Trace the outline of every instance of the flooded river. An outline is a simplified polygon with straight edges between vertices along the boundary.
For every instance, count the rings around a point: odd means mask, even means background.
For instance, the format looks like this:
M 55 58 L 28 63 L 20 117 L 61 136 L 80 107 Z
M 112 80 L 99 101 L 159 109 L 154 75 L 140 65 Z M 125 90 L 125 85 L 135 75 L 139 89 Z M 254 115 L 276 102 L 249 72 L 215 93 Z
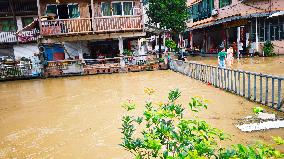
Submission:
M 256 57 L 246 58 L 234 59 L 234 63 L 231 68 L 249 71 L 262 73 L 267 74 L 278 75 L 284 76 L 284 56 L 278 56 L 274 57 Z M 217 57 L 203 57 L 197 56 L 195 57 L 188 57 L 188 60 L 192 61 L 196 61 L 201 63 L 213 65 L 217 66 L 218 62 Z
M 121 142 L 121 136 L 119 128 L 121 124 L 121 117 L 125 113 L 119 104 L 128 99 L 133 99 L 138 104 L 138 111 L 142 109 L 146 96 L 143 91 L 146 86 L 157 90 L 153 97 L 158 100 L 166 99 L 168 91 L 175 88 L 179 88 L 182 93 L 182 102 L 185 106 L 190 97 L 200 95 L 210 100 L 208 109 L 198 114 L 199 118 L 206 120 L 214 126 L 224 130 L 232 135 L 232 141 L 223 144 L 244 143 L 250 143 L 260 139 L 269 142 L 271 136 L 280 136 L 284 139 L 284 129 L 278 129 L 261 132 L 247 133 L 240 132 L 233 124 L 237 119 L 251 114 L 252 107 L 257 105 L 242 98 L 223 91 L 171 71 L 156 71 L 150 72 L 90 76 L 37 80 L 4 82 L 0 84 L 0 158 L 64 158 L 68 159 L 73 158 L 85 158 L 106 159 L 131 158 L 130 154 L 117 145 Z M 280 150 L 284 151 L 283 146 Z

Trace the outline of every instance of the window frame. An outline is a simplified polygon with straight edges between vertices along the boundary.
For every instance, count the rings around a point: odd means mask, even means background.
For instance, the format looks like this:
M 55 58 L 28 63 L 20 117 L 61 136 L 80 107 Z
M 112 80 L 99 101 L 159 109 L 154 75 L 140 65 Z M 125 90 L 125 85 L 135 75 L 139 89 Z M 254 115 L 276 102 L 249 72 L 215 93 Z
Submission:
M 57 6 L 60 5 L 66 5 L 68 9 L 68 15 L 69 19 L 77 19 L 81 18 L 80 5 L 79 3 L 69 3 L 65 4 L 47 4 L 45 8 L 46 8 L 45 10 L 45 14 L 47 14 L 46 11 L 47 13 L 47 7 L 50 6 L 56 6 L 56 13 L 57 17 L 56 20 L 60 20 L 58 14 L 58 10 Z M 77 5 L 78 7 L 79 16 L 75 18 L 70 18 L 70 14 L 69 10 L 70 12 L 69 7 L 71 5 Z
M 134 16 L 134 1 L 113 1 L 111 2 L 101 2 L 100 6 L 101 8 L 101 16 L 104 17 L 114 17 L 129 16 Z M 122 14 L 123 15 L 114 15 L 113 13 L 112 4 L 114 3 L 119 3 L 121 4 Z M 103 3 L 109 3 L 111 8 L 110 7 L 111 13 L 111 15 L 109 16 L 104 16 L 103 14 L 102 7 Z M 124 3 L 126 2 L 130 3 L 129 2 L 132 4 L 131 14 L 132 13 L 131 15 L 125 15 L 124 11 L 124 7 L 123 3 Z
M 232 0 L 223 0 L 219 0 L 219 8 L 223 8 L 232 4 Z M 225 3 L 224 5 L 224 2 L 227 1 L 228 1 L 228 4 Z M 222 5 L 221 6 L 221 4 L 222 4 Z

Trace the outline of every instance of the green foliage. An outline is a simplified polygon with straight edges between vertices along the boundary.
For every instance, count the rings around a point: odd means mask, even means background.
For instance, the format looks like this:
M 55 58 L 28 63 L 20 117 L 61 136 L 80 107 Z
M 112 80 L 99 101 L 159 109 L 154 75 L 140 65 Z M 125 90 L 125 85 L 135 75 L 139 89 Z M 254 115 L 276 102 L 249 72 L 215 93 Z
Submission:
M 267 56 L 275 56 L 276 54 L 274 52 L 274 47 L 272 43 L 270 42 L 272 41 L 267 41 L 264 43 L 263 52 L 264 50 L 264 55 Z
M 272 137 L 276 144 L 279 145 L 284 145 L 284 141 L 281 137 L 277 136 L 279 137 Z
M 264 111 L 265 110 L 261 107 L 254 107 L 253 110 L 254 113 L 257 114 Z
M 157 24 L 159 23 L 161 28 L 168 29 L 173 32 L 178 33 L 179 33 L 185 30 L 186 26 L 186 21 L 188 18 L 189 14 L 187 10 L 187 0 L 148 0 L 149 2 L 149 7 L 146 11 L 147 16 L 148 15 L 150 24 Z
M 153 104 L 154 102 L 147 100 L 144 111 L 142 116 L 127 115 L 122 118 L 122 125 L 121 132 L 123 136 L 121 146 L 134 155 L 136 159 L 148 159 L 152 158 L 171 159 L 209 159 L 213 158 L 220 159 L 255 159 L 278 158 L 283 157 L 283 154 L 273 148 L 272 146 L 260 143 L 247 146 L 239 144 L 226 149 L 219 146 L 217 141 L 230 139 L 230 137 L 220 130 L 212 127 L 204 121 L 195 119 L 184 119 L 185 108 L 177 102 L 182 93 L 177 89 L 169 91 L 169 93 L 167 102 L 163 103 L 160 102 L 157 106 Z M 203 108 L 207 108 L 206 100 L 194 96 L 189 103 L 189 107 L 191 111 L 196 112 Z M 146 88 L 145 93 L 151 96 L 154 92 L 154 89 Z M 273 139 L 279 144 L 283 144 L 283 140 L 279 137 Z M 133 107 L 128 105 L 122 107 L 125 107 L 129 110 L 133 110 Z
M 130 111 L 136 108 L 136 104 L 134 103 L 130 100 L 128 100 L 128 101 L 123 103 L 122 106 L 122 107 L 128 111 Z
M 177 49 L 177 44 L 172 40 L 167 40 L 166 39 L 165 44 L 166 47 L 174 50 Z
M 130 50 L 125 49 L 123 52 L 123 55 L 128 56 L 132 56 L 133 54 L 134 53 Z

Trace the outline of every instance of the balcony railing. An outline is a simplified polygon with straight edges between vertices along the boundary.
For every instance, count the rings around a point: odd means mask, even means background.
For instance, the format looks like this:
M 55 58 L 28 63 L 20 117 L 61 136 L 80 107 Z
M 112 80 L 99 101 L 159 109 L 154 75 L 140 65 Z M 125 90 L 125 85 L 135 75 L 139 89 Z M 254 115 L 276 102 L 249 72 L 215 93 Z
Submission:
M 18 33 L 18 37 L 16 36 L 16 32 L 0 32 L 0 43 L 14 43 L 19 42 L 23 43 L 27 42 L 36 41 L 38 38 L 39 31 L 35 29 L 28 31 L 22 31 L 19 35 Z
M 49 20 L 41 21 L 42 27 L 41 33 L 43 36 L 62 35 L 76 34 L 91 33 L 112 32 L 120 31 L 137 30 L 142 30 L 142 16 L 140 15 L 134 15 L 132 16 L 125 16 L 99 17 L 95 17 L 94 20 L 94 29 L 92 26 L 92 22 L 91 18 L 68 19 Z
M 109 17 L 95 17 L 95 32 L 106 32 L 121 31 L 134 30 L 138 30 L 142 29 L 142 23 L 141 25 L 142 20 L 142 16 L 140 15 L 136 15 L 134 16 L 127 16 Z
M 12 43 L 17 42 L 16 32 L 0 32 L 0 43 Z
M 85 33 L 92 32 L 92 25 L 91 18 L 81 18 L 79 19 L 70 19 L 54 20 L 50 20 L 42 21 L 42 30 L 41 34 L 44 36 L 53 35 L 57 35 L 72 34 Z

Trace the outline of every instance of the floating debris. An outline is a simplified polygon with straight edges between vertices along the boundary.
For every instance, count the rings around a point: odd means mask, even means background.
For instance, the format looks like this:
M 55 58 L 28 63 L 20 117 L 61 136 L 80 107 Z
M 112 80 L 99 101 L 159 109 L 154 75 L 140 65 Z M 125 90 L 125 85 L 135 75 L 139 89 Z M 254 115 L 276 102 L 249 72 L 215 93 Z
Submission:
M 263 130 L 279 128 L 284 128 L 284 120 L 282 119 L 277 118 L 275 114 L 263 113 L 261 112 L 252 116 L 248 116 L 243 119 L 240 119 L 237 124 L 235 124 L 237 128 L 239 128 L 241 131 L 248 132 Z

